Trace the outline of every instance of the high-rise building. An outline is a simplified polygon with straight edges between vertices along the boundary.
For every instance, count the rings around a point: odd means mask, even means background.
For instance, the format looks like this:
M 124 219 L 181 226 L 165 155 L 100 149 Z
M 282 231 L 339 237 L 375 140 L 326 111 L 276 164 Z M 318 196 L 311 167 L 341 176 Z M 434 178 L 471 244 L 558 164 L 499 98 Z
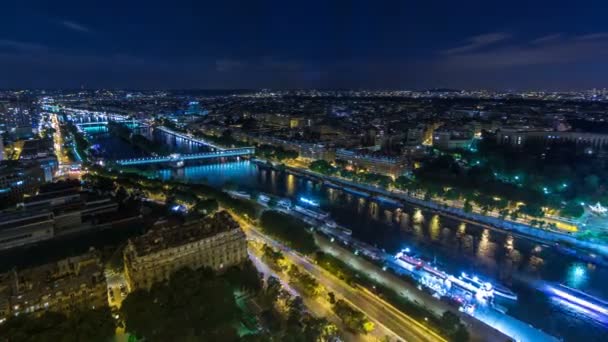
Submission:
M 208 267 L 218 271 L 240 263 L 247 258 L 247 243 L 244 233 L 238 224 L 225 210 L 205 219 L 180 225 L 164 226 L 152 229 L 145 234 L 134 239 L 130 239 L 124 251 L 124 261 L 125 273 L 130 289 L 148 289 L 155 283 L 168 280 L 175 271 L 185 267 L 196 269 L 203 267 Z

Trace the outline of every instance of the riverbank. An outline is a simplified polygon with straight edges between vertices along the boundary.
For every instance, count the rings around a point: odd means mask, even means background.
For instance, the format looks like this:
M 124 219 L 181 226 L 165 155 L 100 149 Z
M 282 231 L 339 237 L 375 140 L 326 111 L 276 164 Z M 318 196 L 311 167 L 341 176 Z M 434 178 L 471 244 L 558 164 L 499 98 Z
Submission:
M 473 213 L 468 213 L 459 208 L 447 207 L 434 202 L 421 200 L 410 196 L 404 193 L 398 193 L 370 185 L 361 184 L 352 182 L 336 177 L 322 175 L 312 171 L 289 166 L 280 169 L 273 165 L 267 163 L 257 162 L 260 164 L 278 170 L 283 170 L 292 174 L 321 181 L 325 183 L 330 182 L 343 187 L 353 188 L 373 196 L 382 196 L 405 202 L 439 212 L 449 217 L 470 222 L 485 228 L 518 235 L 520 237 L 547 244 L 560 245 L 560 250 L 569 247 L 574 247 L 599 255 L 589 255 L 586 261 L 602 264 L 608 264 L 608 260 L 603 258 L 608 258 L 608 246 L 590 241 L 583 241 L 569 234 L 536 228 L 522 223 L 518 223 Z
M 362 258 L 355 255 L 349 250 L 331 241 L 316 233 L 315 239 L 320 249 L 324 252 L 332 255 L 357 270 L 364 270 L 374 281 L 395 291 L 415 303 L 423 304 L 425 308 L 437 314 L 447 311 L 453 311 L 465 324 L 473 335 L 471 340 L 488 341 L 497 340 L 497 336 L 510 337 L 519 341 L 557 341 L 554 337 L 547 334 L 511 317 L 497 313 L 490 309 L 486 309 L 472 317 L 462 312 L 456 311 L 447 304 L 436 299 L 426 292 L 422 291 L 390 272 L 385 271 L 378 266 Z M 491 320 L 495 324 L 488 324 Z

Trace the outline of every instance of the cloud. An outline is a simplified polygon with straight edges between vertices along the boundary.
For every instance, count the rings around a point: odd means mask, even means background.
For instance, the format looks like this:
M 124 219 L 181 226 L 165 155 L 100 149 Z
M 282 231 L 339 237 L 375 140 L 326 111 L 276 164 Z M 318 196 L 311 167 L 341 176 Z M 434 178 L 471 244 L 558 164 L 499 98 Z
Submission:
M 543 44 L 554 41 L 559 40 L 561 37 L 562 39 L 562 34 L 558 33 L 554 34 L 552 34 L 540 37 L 532 41 L 531 44 Z
M 608 32 L 599 32 L 601 33 L 596 33 L 583 35 L 578 37 L 579 40 L 595 40 L 608 39 Z
M 579 36 L 566 36 L 554 34 L 535 39 L 531 41 L 507 45 L 493 46 L 488 49 L 461 49 L 453 52 L 448 55 L 443 54 L 438 60 L 441 66 L 450 69 L 463 69 L 467 70 L 478 69 L 495 69 L 524 66 L 541 65 L 554 65 L 601 60 L 608 57 L 608 33 L 593 33 Z
M 467 43 L 464 45 L 442 51 L 442 53 L 447 55 L 464 53 L 466 52 L 475 51 L 502 41 L 506 40 L 512 36 L 506 33 L 500 32 L 496 32 L 494 33 L 490 33 L 474 36 L 467 39 Z
M 46 50 L 47 48 L 46 46 L 39 44 L 27 42 L 18 41 L 5 39 L 0 39 L 0 48 L 8 48 L 13 50 L 24 51 L 29 51 Z
M 65 27 L 71 30 L 84 33 L 90 33 L 91 31 L 88 27 L 72 21 L 69 21 L 66 20 L 61 22 L 61 24 Z

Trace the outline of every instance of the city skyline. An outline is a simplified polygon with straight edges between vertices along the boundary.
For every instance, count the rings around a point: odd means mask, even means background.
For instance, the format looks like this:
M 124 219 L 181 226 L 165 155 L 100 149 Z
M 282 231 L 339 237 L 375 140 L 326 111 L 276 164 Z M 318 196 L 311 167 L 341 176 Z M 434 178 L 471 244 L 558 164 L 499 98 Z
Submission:
M 0 88 L 32 88 L 245 89 L 357 88 L 376 89 L 424 89 L 433 88 L 523 90 L 577 90 L 607 87 L 604 81 L 608 72 L 604 62 L 608 53 L 608 27 L 598 6 L 559 6 L 560 2 L 514 3 L 507 7 L 476 1 L 460 4 L 447 3 L 430 5 L 395 2 L 385 4 L 338 2 L 319 2 L 296 5 L 270 1 L 246 5 L 236 2 L 206 4 L 179 1 L 168 6 L 147 2 L 132 2 L 115 6 L 105 3 L 83 5 L 76 2 L 64 1 L 52 6 L 36 2 L 15 3 L 2 13 L 0 44 L 0 70 L 4 75 Z
M 603 17 L 608 5 L 595 1 L 438 2 L 337 0 L 297 2 L 275 1 L 129 1 L 23 0 L 4 5 L 0 17 L 0 337 L 12 341 L 88 341 L 357 342 L 604 341 L 608 327 L 608 110 L 608 21 Z

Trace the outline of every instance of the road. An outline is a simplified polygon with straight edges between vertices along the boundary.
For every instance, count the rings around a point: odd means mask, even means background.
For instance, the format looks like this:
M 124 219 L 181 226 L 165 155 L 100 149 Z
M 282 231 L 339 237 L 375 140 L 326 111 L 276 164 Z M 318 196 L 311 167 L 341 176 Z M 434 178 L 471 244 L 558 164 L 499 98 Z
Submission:
M 317 237 L 317 243 L 322 251 L 332 255 L 381 284 L 406 297 L 411 301 L 421 303 L 428 309 L 440 316 L 444 311 L 450 310 L 459 316 L 461 320 L 469 329 L 471 341 L 485 341 L 506 340 L 510 337 L 519 341 L 556 341 L 555 338 L 531 326 L 504 314 L 478 305 L 473 317 L 455 310 L 443 302 L 437 300 L 430 295 L 417 289 L 412 285 L 404 281 L 390 272 L 385 272 L 379 267 L 360 257 L 356 256 L 350 251 L 321 237 Z
M 376 331 L 376 336 L 354 334 L 347 331 L 342 323 L 339 319 L 333 312 L 327 300 L 322 300 L 318 298 L 313 299 L 308 297 L 302 296 L 291 286 L 286 278 L 285 274 L 281 274 L 274 271 L 267 265 L 255 254 L 256 250 L 254 249 L 249 249 L 249 255 L 250 259 L 256 267 L 263 275 L 264 279 L 266 279 L 270 276 L 276 277 L 280 282 L 284 289 L 293 296 L 300 296 L 302 299 L 309 313 L 316 317 L 324 317 L 337 326 L 340 330 L 341 337 L 348 341 L 359 342 L 374 342 L 387 335 L 390 336 L 390 332 Z M 399 339 L 396 336 L 394 340 Z
M 70 167 L 74 164 L 72 160 L 68 157 L 68 153 L 64 147 L 65 142 L 65 138 L 62 134 L 60 127 L 59 119 L 56 114 L 51 114 L 51 120 L 52 128 L 56 131 L 53 135 L 54 147 L 55 154 L 59 163 L 59 167 L 55 177 L 60 178 L 71 178 L 80 179 L 80 171 L 73 172 Z
M 263 234 L 255 227 L 237 216 L 233 215 L 250 238 L 267 244 L 282 251 L 285 256 L 293 263 L 299 266 L 307 271 L 318 280 L 318 282 L 328 290 L 334 292 L 337 296 L 342 298 L 364 313 L 379 327 L 391 332 L 391 335 L 399 336 L 403 340 L 412 342 L 419 341 L 447 341 L 429 328 L 398 310 L 388 303 L 366 290 L 360 290 L 352 287 L 320 267 L 310 262 L 307 258 L 300 255 L 289 248 L 271 239 Z

